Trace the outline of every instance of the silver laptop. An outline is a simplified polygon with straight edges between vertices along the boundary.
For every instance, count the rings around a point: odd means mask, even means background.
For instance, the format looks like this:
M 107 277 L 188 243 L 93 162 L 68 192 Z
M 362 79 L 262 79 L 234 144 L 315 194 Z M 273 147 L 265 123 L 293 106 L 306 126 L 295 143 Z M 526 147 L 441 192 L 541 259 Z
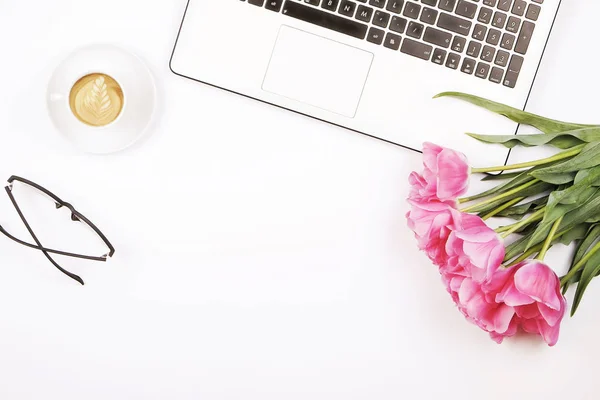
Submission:
M 559 0 L 189 0 L 170 63 L 174 73 L 412 149 L 420 149 L 424 140 L 464 150 L 475 165 L 503 164 L 508 151 L 500 146 L 483 145 L 464 135 L 465 131 L 496 134 L 513 134 L 518 126 L 502 118 L 459 101 L 445 98 L 433 100 L 435 94 L 445 91 L 466 92 L 524 109 L 560 4 Z

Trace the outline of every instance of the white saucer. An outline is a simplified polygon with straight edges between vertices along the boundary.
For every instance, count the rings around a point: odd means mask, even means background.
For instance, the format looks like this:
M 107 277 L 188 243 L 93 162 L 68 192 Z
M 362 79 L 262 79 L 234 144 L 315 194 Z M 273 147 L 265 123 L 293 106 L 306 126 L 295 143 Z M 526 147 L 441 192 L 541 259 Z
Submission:
M 142 60 L 133 54 L 113 45 L 98 44 L 78 49 L 66 58 L 56 69 L 50 81 L 47 94 L 47 101 L 49 114 L 55 126 L 61 134 L 83 151 L 91 153 L 104 154 L 123 150 L 138 141 L 150 126 L 156 107 L 156 87 L 152 74 Z M 69 96 L 72 87 L 79 79 L 91 73 L 102 73 L 110 76 L 118 82 L 124 92 L 124 106 L 118 118 L 110 124 L 100 127 L 89 126 L 79 120 L 72 112 L 69 105 Z

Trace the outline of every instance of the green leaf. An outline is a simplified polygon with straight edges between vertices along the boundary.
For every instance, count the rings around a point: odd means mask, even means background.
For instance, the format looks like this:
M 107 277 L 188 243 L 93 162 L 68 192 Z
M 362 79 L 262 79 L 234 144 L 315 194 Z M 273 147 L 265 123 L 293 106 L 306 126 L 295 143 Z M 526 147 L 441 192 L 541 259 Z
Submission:
M 600 272 L 600 251 L 593 254 L 591 258 L 586 263 L 581 274 L 581 277 L 577 286 L 576 292 L 574 296 L 573 304 L 571 310 L 571 316 L 573 316 L 577 310 L 585 292 L 589 284 Z
M 519 220 L 523 218 L 524 215 L 532 211 L 536 211 L 542 207 L 546 204 L 549 196 L 545 196 L 538 198 L 522 204 L 514 206 L 505 210 L 504 210 L 496 215 L 498 217 L 502 217 L 515 219 Z
M 588 251 L 597 241 L 600 237 L 600 225 L 594 225 L 589 231 L 584 240 L 582 240 L 579 244 L 575 253 L 569 270 L 573 268 L 584 256 Z
M 561 185 L 566 184 L 572 182 L 575 178 L 575 173 L 565 172 L 567 173 L 556 173 L 542 174 L 538 177 L 535 178 L 545 182 L 556 185 Z
M 560 232 L 573 228 L 578 225 L 586 222 L 590 215 L 596 215 L 600 214 L 600 196 L 596 196 L 591 198 L 588 202 L 579 206 L 564 216 L 558 230 Z M 538 234 L 535 240 L 532 240 L 532 234 L 523 237 L 506 247 L 506 256 L 505 260 L 509 260 L 526 251 L 526 249 L 530 248 L 540 243 L 545 239 L 545 235 L 549 233 L 550 227 Z
M 511 135 L 483 135 L 471 133 L 467 133 L 468 136 L 485 143 L 492 144 L 501 144 L 508 148 L 512 148 L 519 145 L 525 147 L 529 147 L 545 145 L 550 145 L 562 149 L 567 149 L 584 143 L 588 143 L 600 141 L 600 128 L 595 127 L 583 128 L 575 130 L 557 133 L 541 134 Z
M 585 223 L 576 226 L 570 229 L 565 233 L 560 236 L 555 242 L 560 243 L 566 246 L 570 245 L 572 242 L 583 239 L 587 236 L 590 229 L 590 225 Z
M 467 94 L 456 92 L 445 92 L 437 95 L 433 98 L 447 97 L 451 97 L 460 99 L 506 117 L 517 123 L 533 126 L 545 133 L 557 133 L 575 130 L 583 128 L 598 127 L 597 125 L 587 125 L 564 122 L 550 119 L 533 114 L 508 106 L 479 97 Z
M 530 239 L 531 235 L 526 235 L 516 240 L 507 246 L 506 247 L 506 251 L 504 261 L 508 261 L 524 253 L 528 242 Z
M 545 210 L 544 217 L 538 226 L 535 233 L 532 236 L 528 248 L 532 246 L 532 243 L 536 243 L 544 238 L 547 230 L 553 225 L 555 221 L 572 211 L 580 205 L 588 202 L 593 196 L 597 196 L 599 193 L 597 186 L 600 186 L 600 167 L 596 167 L 589 170 L 578 172 L 575 184 L 563 190 L 558 190 L 551 193 Z
M 544 176 L 553 174 L 569 172 L 575 172 L 594 167 L 600 165 L 600 142 L 594 142 L 596 143 L 591 143 L 585 146 L 579 154 L 570 159 L 531 172 L 531 175 L 541 180 L 544 180 Z
M 572 228 L 580 224 L 585 223 L 590 215 L 595 215 L 600 214 L 600 196 L 593 196 L 589 201 L 583 204 L 576 208 L 572 211 L 565 215 L 559 228 L 559 231 L 561 231 Z

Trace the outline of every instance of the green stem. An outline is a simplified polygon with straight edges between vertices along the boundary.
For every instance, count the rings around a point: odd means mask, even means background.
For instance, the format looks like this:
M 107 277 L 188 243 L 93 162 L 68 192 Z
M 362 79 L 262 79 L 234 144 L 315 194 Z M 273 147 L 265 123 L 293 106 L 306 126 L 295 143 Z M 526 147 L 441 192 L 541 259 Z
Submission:
M 575 274 L 579 271 L 600 248 L 600 242 L 598 242 L 591 250 L 587 252 L 584 256 L 568 273 L 568 274 L 561 278 L 560 283 L 561 281 L 561 287 L 571 280 Z
M 511 196 L 518 193 L 522 190 L 526 189 L 540 181 L 539 179 L 535 179 L 531 181 L 524 184 L 504 193 L 486 200 L 482 202 L 466 208 L 460 211 L 467 213 L 477 209 L 481 206 L 495 202 Z
M 525 199 L 524 197 L 520 197 L 512 200 L 508 202 L 487 214 L 482 217 L 483 220 L 486 220 L 509 208 L 514 205 Z
M 549 249 L 550 248 L 555 235 L 563 219 L 563 216 L 560 216 L 554 223 L 552 227 L 548 236 L 544 242 L 542 247 L 537 257 L 536 258 L 541 261 L 543 261 L 546 254 Z
M 530 224 L 531 223 L 543 218 L 543 215 L 545 211 L 545 207 L 532 214 L 527 218 L 515 224 L 506 227 L 502 227 L 496 230 L 497 233 L 502 233 L 501 236 L 502 238 L 506 238 L 520 229 Z
M 582 145 L 575 146 L 569 150 L 564 152 L 559 153 L 553 156 L 538 160 L 528 162 L 509 165 L 492 167 L 484 168 L 472 168 L 470 173 L 480 173 L 497 172 L 521 169 L 527 168 L 550 163 L 574 156 L 580 153 L 583 148 L 586 144 L 580 144 Z

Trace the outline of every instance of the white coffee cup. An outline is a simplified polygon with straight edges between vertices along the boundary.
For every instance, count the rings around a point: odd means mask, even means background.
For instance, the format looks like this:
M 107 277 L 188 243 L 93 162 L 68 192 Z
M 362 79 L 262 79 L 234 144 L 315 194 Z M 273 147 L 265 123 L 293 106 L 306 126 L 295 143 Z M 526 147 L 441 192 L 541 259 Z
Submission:
M 127 51 L 112 45 L 97 44 L 78 49 L 66 58 L 56 69 L 48 85 L 47 100 L 49 114 L 55 126 L 61 134 L 83 151 L 93 153 L 104 154 L 122 150 L 130 146 L 143 136 L 151 125 L 156 106 L 156 86 L 150 71 L 140 58 Z M 117 117 L 109 123 L 99 126 L 95 126 L 85 123 L 75 115 L 70 105 L 70 95 L 75 84 L 81 79 L 92 74 L 103 74 L 115 80 L 123 93 L 123 104 Z

